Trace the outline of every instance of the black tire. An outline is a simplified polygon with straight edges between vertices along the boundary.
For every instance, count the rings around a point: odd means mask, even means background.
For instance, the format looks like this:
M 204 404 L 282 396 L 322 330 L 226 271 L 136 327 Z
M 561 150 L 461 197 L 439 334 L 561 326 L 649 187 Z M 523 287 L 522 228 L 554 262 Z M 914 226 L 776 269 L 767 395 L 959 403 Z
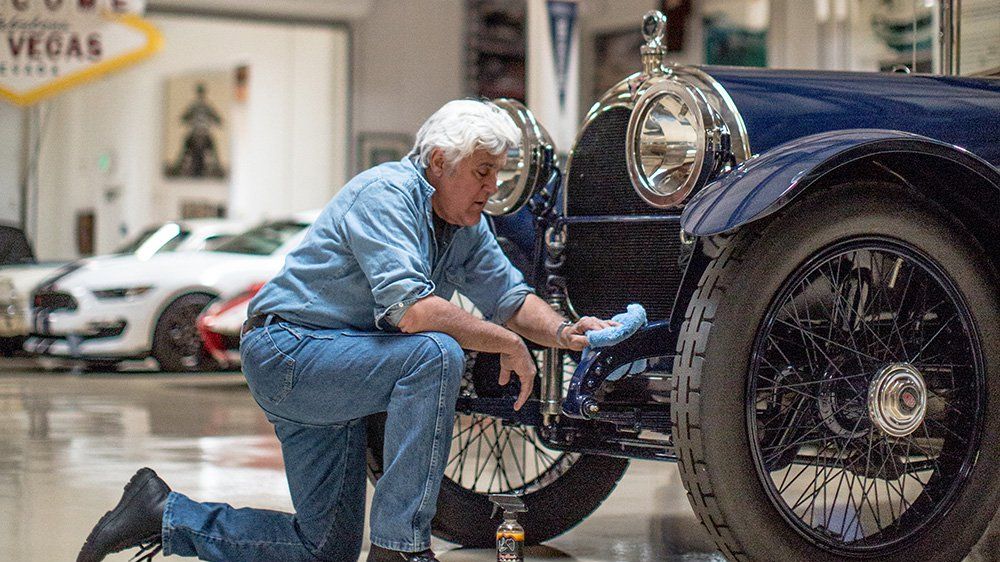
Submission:
M 161 370 L 171 372 L 189 372 L 215 369 L 217 365 L 205 348 L 197 330 L 196 321 L 198 316 L 213 300 L 213 296 L 203 293 L 190 293 L 178 297 L 165 308 L 158 319 L 154 332 L 152 356 L 159 362 Z
M 868 182 L 836 186 L 804 197 L 762 224 L 752 224 L 732 236 L 705 241 L 714 260 L 704 273 L 687 310 L 676 357 L 672 418 L 681 476 L 694 511 L 726 557 L 733 561 L 877 559 L 882 560 L 961 560 L 983 534 L 1000 501 L 1000 351 L 998 278 L 988 259 L 964 227 L 931 202 L 893 186 Z M 929 476 L 912 504 L 902 499 L 899 519 L 880 521 L 868 535 L 861 523 L 865 508 L 863 497 L 851 520 L 833 532 L 818 525 L 810 533 L 804 510 L 800 519 L 774 484 L 774 475 L 793 459 L 762 456 L 769 429 L 761 427 L 761 391 L 754 381 L 763 370 L 764 351 L 786 344 L 763 341 L 777 334 L 784 303 L 782 295 L 799 295 L 811 308 L 813 283 L 805 286 L 805 268 L 839 249 L 855 244 L 854 260 L 865 252 L 876 255 L 885 239 L 886 248 L 905 248 L 914 253 L 913 265 L 936 264 L 940 269 L 910 269 L 909 278 L 941 280 L 940 292 L 962 317 L 945 333 L 970 351 L 967 363 L 953 367 L 975 375 L 941 401 L 945 406 L 975 404 L 975 421 L 966 422 L 969 434 L 941 437 L 937 456 L 924 453 L 934 475 L 956 474 L 955 478 Z M 866 456 L 855 449 L 867 424 L 868 461 L 873 454 L 872 444 L 888 443 L 892 467 L 884 459 L 875 476 L 847 477 L 851 504 L 859 480 L 873 514 L 885 507 L 873 508 L 864 482 L 885 481 L 887 498 L 892 491 L 886 469 L 917 466 L 908 448 L 900 462 L 894 439 L 860 413 L 851 430 L 826 437 L 799 461 L 808 469 L 810 458 L 821 459 L 829 443 L 839 443 L 840 454 L 813 469 L 813 474 L 855 474 L 863 468 L 852 459 Z M 874 317 L 863 307 L 860 321 L 880 329 L 887 320 L 901 335 L 900 316 L 880 317 L 877 298 L 910 302 L 887 275 L 879 274 L 879 285 L 870 285 L 865 302 L 876 302 Z M 795 385 L 828 399 L 831 368 L 848 372 L 847 362 L 827 356 L 826 373 Z M 841 413 L 811 409 L 821 425 L 803 430 L 794 405 L 781 418 L 808 436 L 824 432 Z M 929 411 L 918 423 L 928 437 L 923 446 L 933 451 L 927 427 L 966 418 Z M 881 358 L 895 365 L 897 353 L 910 358 L 908 337 L 899 336 L 899 348 L 887 344 Z M 801 349 L 829 350 L 831 345 L 806 335 Z M 831 479 L 814 476 L 813 507 Z M 868 378 L 845 404 L 873 392 Z M 918 326 L 932 317 L 926 292 Z M 771 377 L 781 381 L 784 371 L 799 376 L 792 358 L 783 372 Z M 871 377 L 859 358 L 859 376 Z M 804 439 L 787 443 L 802 451 Z M 829 287 L 845 287 L 846 283 L 829 280 Z M 855 309 L 845 305 L 843 322 Z M 775 382 L 774 393 L 789 388 Z M 842 386 L 850 376 L 836 376 Z M 938 397 L 936 386 L 926 395 Z M 805 404 L 816 396 L 793 403 Z M 872 293 L 873 286 L 886 292 Z
M 85 364 L 85 371 L 91 373 L 116 372 L 119 370 L 121 362 L 117 360 L 88 360 Z
M 537 544 L 566 532 L 593 512 L 612 492 L 628 467 L 628 459 L 560 452 L 544 448 L 533 429 L 515 424 L 502 424 L 497 420 L 476 414 L 468 415 L 458 412 L 456 416 L 452 450 L 439 495 L 432 530 L 435 536 L 466 547 L 485 548 L 495 546 L 495 532 L 502 518 L 488 498 L 489 493 L 520 493 L 529 511 L 518 516 L 519 523 L 524 527 L 526 544 Z M 467 369 L 461 392 L 481 396 L 517 395 L 519 389 L 515 381 L 503 388 L 496 383 L 499 372 L 499 360 L 497 355 L 470 353 L 467 360 Z M 483 448 L 490 453 L 495 449 L 503 459 L 505 485 L 498 477 L 496 487 L 492 476 L 487 486 L 479 485 L 480 479 L 470 482 L 459 475 L 455 454 L 471 453 L 472 438 L 489 441 Z M 367 458 L 370 478 L 375 483 L 382 473 L 382 458 L 385 414 L 369 417 Z M 533 471 L 524 452 L 521 461 L 515 461 L 518 441 L 535 451 Z M 476 472 L 492 472 L 486 468 L 491 461 L 497 473 L 501 464 L 489 458 Z M 473 430 L 477 423 L 481 428 L 477 437 Z M 506 470 L 521 472 L 508 477 Z M 513 454 L 504 457 L 504 448 Z M 563 363 L 571 368 L 571 358 Z M 493 438 L 489 436 L 488 429 L 494 429 Z M 535 395 L 540 386 L 536 378 Z M 478 455 L 474 467 L 480 467 Z

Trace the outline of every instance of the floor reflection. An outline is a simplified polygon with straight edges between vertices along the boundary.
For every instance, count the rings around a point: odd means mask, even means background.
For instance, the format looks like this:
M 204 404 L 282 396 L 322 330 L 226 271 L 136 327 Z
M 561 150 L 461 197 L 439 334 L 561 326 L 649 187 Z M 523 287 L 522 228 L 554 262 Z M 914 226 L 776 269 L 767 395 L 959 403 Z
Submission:
M 147 373 L 71 375 L 0 367 L 0 561 L 33 561 L 72 560 L 91 526 L 119 497 L 122 486 L 139 466 L 152 466 L 174 487 L 197 499 L 281 510 L 291 510 L 278 443 L 266 419 L 248 394 L 239 374 L 185 376 Z M 612 496 L 578 527 L 542 546 L 527 548 L 526 560 L 646 562 L 661 561 L 724 561 L 691 512 L 674 465 L 635 461 Z M 442 562 L 470 562 L 496 559 L 493 551 L 462 549 L 447 543 L 435 542 Z M 996 539 L 973 558 L 977 562 L 990 560 L 997 547 Z M 125 553 L 108 560 L 128 560 Z

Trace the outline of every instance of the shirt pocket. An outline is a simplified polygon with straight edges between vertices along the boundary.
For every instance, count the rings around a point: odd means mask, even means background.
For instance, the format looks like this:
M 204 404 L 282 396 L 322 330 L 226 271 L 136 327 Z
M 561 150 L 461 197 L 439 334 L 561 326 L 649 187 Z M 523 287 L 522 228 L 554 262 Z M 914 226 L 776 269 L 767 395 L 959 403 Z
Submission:
M 464 284 L 466 277 L 466 270 L 460 265 L 454 265 L 447 268 L 444 273 L 445 280 L 457 289 L 461 288 Z

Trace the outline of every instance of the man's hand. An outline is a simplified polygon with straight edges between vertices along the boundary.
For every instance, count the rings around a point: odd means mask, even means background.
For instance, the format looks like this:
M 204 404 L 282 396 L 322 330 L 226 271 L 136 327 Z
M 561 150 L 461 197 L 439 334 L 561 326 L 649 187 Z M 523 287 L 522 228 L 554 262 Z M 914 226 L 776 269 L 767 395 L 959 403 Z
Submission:
M 565 327 L 557 335 L 557 341 L 558 347 L 581 351 L 589 344 L 585 335 L 587 331 L 597 330 L 620 325 L 620 323 L 610 320 L 603 320 L 593 317 L 588 316 L 582 318 L 575 323 Z
M 518 340 L 518 345 L 511 353 L 500 353 L 500 373 L 498 382 L 502 387 L 510 382 L 512 372 L 520 378 L 520 393 L 514 405 L 514 410 L 519 410 L 530 396 L 533 388 L 536 371 L 535 362 L 523 341 Z

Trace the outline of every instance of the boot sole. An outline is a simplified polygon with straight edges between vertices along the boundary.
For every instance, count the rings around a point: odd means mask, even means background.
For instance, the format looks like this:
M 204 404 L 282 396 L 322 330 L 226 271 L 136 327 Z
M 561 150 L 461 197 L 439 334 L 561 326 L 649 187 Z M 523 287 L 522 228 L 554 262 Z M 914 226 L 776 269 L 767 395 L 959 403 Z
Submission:
M 126 506 L 142 491 L 146 488 L 156 475 L 152 470 L 144 469 L 132 477 L 125 487 L 126 493 L 114 508 L 105 513 L 99 520 L 88 536 L 78 555 L 77 562 L 98 562 L 105 556 L 97 557 L 91 552 L 96 547 L 95 540 L 107 525 L 114 521 L 120 513 L 114 513 Z M 118 545 L 113 545 L 108 553 L 118 552 L 133 545 L 125 545 L 118 548 Z M 156 538 L 160 534 L 156 534 L 138 541 L 142 543 L 147 542 Z

